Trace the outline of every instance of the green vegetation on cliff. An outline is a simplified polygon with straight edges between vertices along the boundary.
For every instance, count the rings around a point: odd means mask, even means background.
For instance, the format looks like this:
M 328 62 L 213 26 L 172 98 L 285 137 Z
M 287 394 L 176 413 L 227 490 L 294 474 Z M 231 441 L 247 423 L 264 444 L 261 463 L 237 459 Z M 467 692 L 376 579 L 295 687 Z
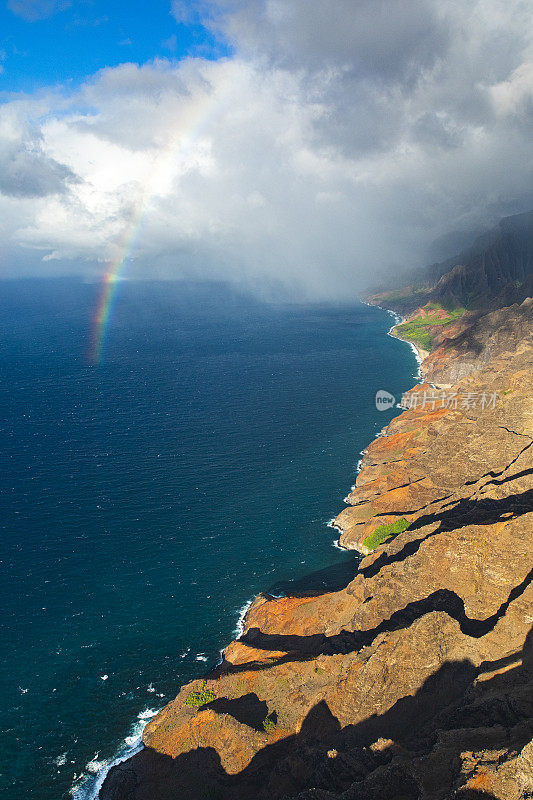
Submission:
M 370 535 L 363 540 L 363 545 L 370 550 L 374 550 L 380 545 L 394 536 L 399 534 L 408 529 L 409 523 L 404 517 L 392 523 L 379 525 Z
M 460 318 L 465 312 L 465 308 L 446 309 L 435 303 L 429 303 L 423 309 L 424 313 L 407 322 L 401 323 L 394 328 L 395 334 L 401 338 L 412 342 L 416 345 L 425 350 L 431 350 L 434 339 L 439 329 L 446 326 Z M 434 329 L 438 326 L 437 330 Z
M 275 730 L 276 724 L 274 720 L 270 717 L 267 716 L 263 721 L 262 725 L 265 732 L 267 733 L 271 733 Z
M 216 695 L 214 691 L 206 688 L 206 681 L 204 680 L 201 685 L 201 689 L 198 691 L 193 691 L 189 693 L 184 702 L 184 704 L 192 707 L 200 707 L 216 699 Z

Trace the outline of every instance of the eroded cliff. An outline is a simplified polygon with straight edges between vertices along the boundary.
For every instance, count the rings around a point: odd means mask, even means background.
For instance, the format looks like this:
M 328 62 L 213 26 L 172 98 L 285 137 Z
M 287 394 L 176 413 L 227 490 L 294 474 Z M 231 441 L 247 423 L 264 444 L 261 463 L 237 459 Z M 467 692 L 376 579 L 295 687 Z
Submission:
M 246 799 L 444 800 L 450 798 L 490 798 L 520 800 L 533 797 L 533 547 L 533 390 L 532 303 L 528 302 L 476 318 L 454 337 L 443 341 L 425 362 L 425 383 L 414 387 L 403 401 L 407 407 L 366 450 L 356 485 L 337 521 L 343 545 L 366 553 L 352 582 L 340 592 L 285 598 L 258 597 L 248 612 L 242 637 L 226 648 L 222 665 L 204 681 L 191 682 L 148 724 L 144 732 L 145 749 L 109 773 L 100 795 L 107 800 Z

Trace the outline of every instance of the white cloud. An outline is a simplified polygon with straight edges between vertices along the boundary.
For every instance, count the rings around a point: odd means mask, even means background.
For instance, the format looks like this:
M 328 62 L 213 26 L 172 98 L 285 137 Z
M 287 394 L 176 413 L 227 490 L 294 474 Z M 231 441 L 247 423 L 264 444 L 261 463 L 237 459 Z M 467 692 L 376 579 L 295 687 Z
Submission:
M 532 206 L 531 157 L 528 124 L 531 120 L 533 75 L 525 5 L 521 0 L 468 2 L 462 0 L 401 2 L 330 0 L 227 1 L 198 7 L 196 14 L 210 13 L 210 24 L 230 36 L 238 54 L 222 60 L 155 61 L 140 67 L 131 63 L 103 70 L 72 94 L 52 94 L 7 101 L 1 111 L 8 152 L 23 153 L 35 184 L 0 185 L 1 228 L 7 253 L 25 259 L 29 270 L 47 272 L 68 268 L 94 274 L 125 253 L 134 257 L 129 268 L 134 275 L 204 275 L 232 278 L 257 286 L 281 283 L 298 294 L 321 297 L 353 294 L 359 282 L 371 279 L 379 269 L 420 263 L 431 240 L 451 230 L 490 223 L 500 215 Z
M 507 79 L 500 82 L 490 88 L 490 93 L 494 106 L 496 114 L 503 117 L 510 115 L 521 115 L 531 120 L 533 109 L 533 61 L 521 64 Z

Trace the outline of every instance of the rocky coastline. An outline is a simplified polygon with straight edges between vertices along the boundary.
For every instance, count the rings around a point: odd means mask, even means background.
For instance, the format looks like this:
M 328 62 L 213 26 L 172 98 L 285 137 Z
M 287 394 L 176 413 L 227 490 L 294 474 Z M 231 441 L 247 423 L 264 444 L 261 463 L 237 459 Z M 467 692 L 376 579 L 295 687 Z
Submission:
M 356 483 L 335 522 L 342 546 L 364 554 L 353 580 L 341 591 L 276 598 L 261 594 L 253 601 L 242 622 L 242 635 L 226 647 L 221 664 L 204 679 L 191 682 L 144 728 L 144 749 L 109 772 L 99 795 L 104 800 L 375 800 L 526 800 L 533 797 L 533 300 L 528 298 L 507 306 L 468 313 L 449 326 L 422 361 L 421 380 L 402 399 L 403 410 L 365 450 Z
M 466 340 L 433 352 L 424 362 L 424 381 L 407 394 L 419 401 L 395 418 L 367 449 L 348 506 L 335 520 L 344 547 L 365 551 L 364 541 L 380 527 L 405 519 L 409 526 L 365 556 L 353 581 L 341 592 L 275 599 L 260 595 L 246 613 L 242 636 L 226 648 L 222 664 L 206 680 L 189 683 L 144 729 L 144 750 L 111 771 L 99 795 L 106 800 L 161 800 L 168 798 L 359 798 L 491 798 L 521 800 L 533 792 L 532 698 L 533 658 L 530 628 L 533 622 L 531 477 L 533 460 L 532 347 L 524 333 L 531 330 L 532 301 L 481 317 Z M 452 386 L 454 395 L 488 399 L 464 407 L 431 399 L 440 385 Z M 186 702 L 196 692 L 203 702 Z M 455 373 L 466 373 L 457 383 Z

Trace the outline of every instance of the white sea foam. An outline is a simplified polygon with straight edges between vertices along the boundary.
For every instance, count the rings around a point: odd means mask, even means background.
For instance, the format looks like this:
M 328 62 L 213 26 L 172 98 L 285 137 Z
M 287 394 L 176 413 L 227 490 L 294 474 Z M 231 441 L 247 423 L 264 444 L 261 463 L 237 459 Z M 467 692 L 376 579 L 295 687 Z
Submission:
M 58 767 L 64 766 L 66 764 L 67 760 L 67 752 L 65 752 L 57 756 L 53 761 L 53 763 Z
M 97 774 L 102 768 L 106 766 L 107 762 L 104 760 L 98 760 L 99 753 L 97 752 L 91 761 L 87 763 L 86 768 L 85 766 L 86 771 L 93 774 Z
M 418 366 L 416 378 L 420 381 L 422 378 L 422 370 L 421 372 L 422 359 L 418 350 L 412 342 L 407 342 L 411 348 L 414 354 L 417 361 L 417 366 Z
M 383 309 L 391 315 L 395 321 L 389 330 L 388 335 L 406 343 L 411 349 L 417 361 L 417 370 L 416 379 L 420 381 L 422 377 L 421 369 L 422 359 L 418 350 L 414 344 L 400 337 L 393 333 L 394 327 L 404 321 L 403 318 L 394 312 L 388 309 Z
M 341 534 L 343 533 L 342 529 L 333 523 L 335 522 L 335 518 L 334 518 L 327 523 L 327 527 L 328 527 L 336 531 Z
M 348 505 L 351 505 L 351 503 L 349 495 L 357 488 L 355 482 L 350 488 L 349 493 L 343 498 L 343 502 Z M 342 532 L 338 527 L 334 525 L 335 518 L 333 518 L 325 524 L 329 527 Z M 360 471 L 362 464 L 362 458 L 360 458 L 356 465 L 355 472 L 357 476 Z M 361 451 L 362 456 L 366 451 Z M 336 546 L 335 543 L 334 541 L 334 546 Z M 340 549 L 345 549 L 341 547 Z
M 196 655 L 196 661 L 208 662 L 208 657 L 201 653 L 200 653 Z
M 157 709 L 147 709 L 138 714 L 138 719 L 141 720 L 148 720 L 152 718 L 157 713 Z
M 332 546 L 342 551 L 347 551 L 348 548 L 346 548 L 340 544 L 340 539 L 336 539 L 332 541 Z
M 235 630 L 233 632 L 237 639 L 238 639 L 243 635 L 244 631 L 244 621 L 247 613 L 253 601 L 253 598 L 247 601 L 238 612 L 238 618 Z
M 384 308 L 380 306 L 374 306 L 388 313 L 393 319 L 395 321 L 387 333 L 390 336 L 406 343 L 411 349 L 417 361 L 417 374 L 414 376 L 419 383 L 423 378 L 421 368 L 422 360 L 418 350 L 414 344 L 394 334 L 393 330 L 395 326 L 405 321 L 402 317 L 392 310 Z M 367 306 L 373 305 L 361 300 Z
M 101 788 L 107 775 L 111 768 L 130 758 L 142 749 L 142 732 L 148 721 L 157 713 L 158 709 L 145 709 L 138 714 L 137 718 L 130 731 L 129 735 L 125 737 L 114 757 L 108 760 L 98 760 L 99 753 L 96 753 L 92 760 L 88 762 L 83 773 L 78 776 L 74 775 L 74 782 L 69 792 L 73 800 L 97 800 Z
M 348 505 L 352 504 L 351 503 L 349 496 L 357 487 L 356 481 L 351 487 L 348 494 L 343 498 L 343 502 Z M 355 470 L 356 478 L 359 473 L 361 469 L 362 465 L 363 458 L 361 457 L 356 464 Z M 326 523 L 329 527 L 336 527 L 331 524 L 334 520 L 330 520 L 330 521 Z M 360 455 L 362 456 L 366 453 L 366 449 L 362 451 L 360 451 Z
M 343 530 L 334 524 L 336 518 L 332 518 L 327 524 L 327 526 L 338 532 L 340 534 L 342 534 Z M 340 538 L 333 540 L 332 545 L 334 547 L 341 550 L 347 549 L 340 545 Z
M 410 347 L 412 351 L 415 356 L 417 363 L 417 375 L 415 376 L 419 381 L 422 377 L 421 368 L 422 359 L 418 350 L 414 344 L 406 340 L 399 337 L 395 336 L 389 332 L 389 336 L 390 335 L 406 343 Z

